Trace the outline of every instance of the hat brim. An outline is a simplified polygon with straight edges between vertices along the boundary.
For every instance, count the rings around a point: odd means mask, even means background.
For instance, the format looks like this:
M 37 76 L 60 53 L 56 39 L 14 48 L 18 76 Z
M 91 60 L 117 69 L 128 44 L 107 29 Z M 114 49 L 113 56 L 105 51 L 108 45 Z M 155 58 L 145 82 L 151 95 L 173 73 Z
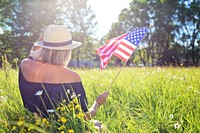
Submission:
M 73 41 L 72 40 L 72 44 L 71 44 L 64 46 L 55 47 L 45 46 L 43 42 L 44 41 L 38 41 L 33 44 L 36 46 L 40 46 L 47 49 L 58 50 L 71 50 L 76 48 L 82 45 L 82 43 L 81 42 Z

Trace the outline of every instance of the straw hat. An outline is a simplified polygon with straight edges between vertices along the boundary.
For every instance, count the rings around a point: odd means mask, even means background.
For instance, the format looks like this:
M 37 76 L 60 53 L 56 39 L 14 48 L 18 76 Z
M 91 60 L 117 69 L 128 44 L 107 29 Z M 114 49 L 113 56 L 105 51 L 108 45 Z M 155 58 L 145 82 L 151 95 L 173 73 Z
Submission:
M 78 47 L 82 44 L 81 42 L 73 41 L 70 33 L 67 27 L 63 25 L 53 25 L 45 27 L 43 34 L 40 37 L 34 44 L 35 46 L 39 46 L 43 47 L 47 49 L 60 50 L 70 50 Z

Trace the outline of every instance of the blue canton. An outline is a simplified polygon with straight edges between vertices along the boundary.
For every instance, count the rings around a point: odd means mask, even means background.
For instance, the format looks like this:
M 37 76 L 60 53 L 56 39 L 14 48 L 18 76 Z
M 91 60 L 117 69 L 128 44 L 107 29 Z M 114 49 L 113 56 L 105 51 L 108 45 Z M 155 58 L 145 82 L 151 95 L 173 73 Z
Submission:
M 147 32 L 149 29 L 150 28 L 138 28 L 134 30 L 133 30 L 130 32 L 128 34 L 124 39 L 125 39 L 130 42 L 134 45 L 138 46 L 139 43 L 144 36 Z

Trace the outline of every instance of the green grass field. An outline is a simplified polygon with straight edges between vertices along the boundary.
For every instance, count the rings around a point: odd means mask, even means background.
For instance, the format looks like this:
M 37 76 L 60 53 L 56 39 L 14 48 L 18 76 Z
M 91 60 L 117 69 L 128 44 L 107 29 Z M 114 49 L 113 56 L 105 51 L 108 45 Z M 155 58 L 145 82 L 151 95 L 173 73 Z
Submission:
M 179 132 L 190 133 L 196 133 L 200 132 L 200 68 L 124 68 L 110 89 L 110 94 L 106 104 L 100 108 L 94 119 L 100 120 L 106 126 L 110 133 L 175 133 Z M 17 82 L 18 78 L 18 70 L 11 70 L 7 71 L 7 77 L 5 71 L 6 70 L 0 70 L 0 113 L 0 132 L 12 132 L 11 127 L 9 122 L 17 119 L 24 114 L 23 107 Z M 120 68 L 107 68 L 103 71 L 95 69 L 75 69 L 81 76 L 86 92 L 89 104 L 90 106 L 97 96 L 99 94 L 108 89 L 109 86 Z

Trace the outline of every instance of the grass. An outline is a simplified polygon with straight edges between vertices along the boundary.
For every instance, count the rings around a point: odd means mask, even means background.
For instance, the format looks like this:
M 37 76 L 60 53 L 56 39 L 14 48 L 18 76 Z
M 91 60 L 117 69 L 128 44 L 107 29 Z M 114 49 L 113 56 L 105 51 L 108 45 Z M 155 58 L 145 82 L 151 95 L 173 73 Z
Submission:
M 136 68 L 124 68 L 110 89 L 110 94 L 106 104 L 100 108 L 95 118 L 101 121 L 106 126 L 110 133 L 180 133 L 184 132 L 187 133 L 200 132 L 200 69 L 198 68 Z M 1 98 L 0 105 L 1 109 L 0 112 L 0 132 L 10 132 L 10 121 L 19 119 L 20 116 L 24 115 L 23 105 L 21 99 L 17 81 L 18 74 L 17 70 L 10 69 L 7 73 L 12 76 L 6 76 L 5 70 L 0 70 L 0 94 Z M 107 68 L 103 71 L 96 69 L 76 69 L 75 71 L 80 74 L 85 89 L 90 107 L 99 94 L 108 89 L 109 86 L 120 68 Z

